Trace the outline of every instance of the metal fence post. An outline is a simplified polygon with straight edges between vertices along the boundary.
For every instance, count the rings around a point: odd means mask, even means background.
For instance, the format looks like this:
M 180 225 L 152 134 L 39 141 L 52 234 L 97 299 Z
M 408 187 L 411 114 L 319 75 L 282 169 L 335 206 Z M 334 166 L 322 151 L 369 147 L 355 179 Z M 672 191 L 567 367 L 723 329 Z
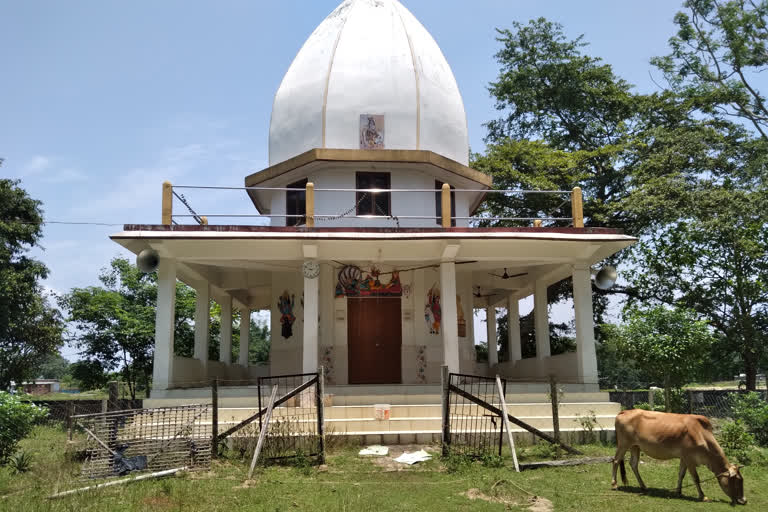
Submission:
M 323 366 L 318 367 L 317 384 L 317 415 L 318 423 L 319 445 L 319 460 L 320 464 L 325 464 L 325 443 L 324 420 L 324 381 L 325 371 Z
M 689 414 L 693 414 L 693 391 L 689 389 L 687 393 L 688 403 L 688 412 Z
M 553 429 L 553 436 L 557 444 L 557 452 L 559 457 L 560 445 L 559 447 L 560 439 L 559 412 L 558 396 L 557 383 L 554 375 L 550 375 L 550 390 L 552 411 Z
M 212 402 L 212 418 L 211 457 L 215 459 L 218 457 L 218 382 L 217 377 L 211 380 Z
M 441 368 L 441 380 L 442 402 L 442 455 L 446 457 L 449 453 L 450 439 L 450 422 L 449 399 L 449 395 L 450 375 L 448 365 L 443 365 Z
M 69 401 L 67 404 L 67 423 L 68 435 L 70 442 L 73 438 L 73 419 L 75 406 L 74 401 Z

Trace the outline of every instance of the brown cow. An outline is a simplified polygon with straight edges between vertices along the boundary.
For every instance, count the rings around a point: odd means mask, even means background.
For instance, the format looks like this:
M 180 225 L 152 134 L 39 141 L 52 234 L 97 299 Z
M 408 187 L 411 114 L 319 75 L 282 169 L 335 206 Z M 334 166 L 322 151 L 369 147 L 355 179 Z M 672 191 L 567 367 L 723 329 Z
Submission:
M 690 472 L 699 494 L 699 500 L 708 501 L 702 490 L 696 467 L 704 464 L 715 474 L 722 489 L 731 499 L 732 503 L 746 504 L 743 489 L 743 479 L 737 466 L 729 463 L 723 451 L 714 437 L 710 421 L 705 416 L 655 412 L 636 409 L 623 411 L 616 416 L 615 427 L 617 449 L 612 468 L 612 488 L 617 489 L 617 467 L 620 467 L 623 484 L 627 485 L 624 457 L 627 450 L 631 451 L 630 464 L 640 486 L 644 491 L 647 489 L 637 470 L 641 451 L 654 458 L 664 460 L 679 458 L 680 462 L 677 493 L 682 494 L 682 483 L 686 470 Z

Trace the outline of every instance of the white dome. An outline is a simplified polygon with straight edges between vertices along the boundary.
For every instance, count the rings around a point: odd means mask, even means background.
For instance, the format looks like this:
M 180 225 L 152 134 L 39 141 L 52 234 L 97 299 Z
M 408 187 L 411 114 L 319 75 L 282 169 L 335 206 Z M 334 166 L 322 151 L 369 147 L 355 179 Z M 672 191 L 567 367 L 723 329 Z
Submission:
M 321 23 L 304 44 L 285 75 L 274 100 L 270 129 L 269 152 L 270 166 L 314 148 L 361 149 L 361 115 L 384 115 L 383 147 L 387 149 L 414 149 L 429 150 L 467 165 L 469 152 L 466 113 L 454 75 L 436 42 L 414 16 L 396 0 L 345 0 Z

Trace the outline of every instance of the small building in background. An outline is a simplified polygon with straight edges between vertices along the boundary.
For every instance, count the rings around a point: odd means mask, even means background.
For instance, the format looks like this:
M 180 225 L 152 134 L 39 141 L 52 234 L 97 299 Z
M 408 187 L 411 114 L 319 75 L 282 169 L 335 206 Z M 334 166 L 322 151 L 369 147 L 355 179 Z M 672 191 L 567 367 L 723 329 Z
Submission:
M 39 396 L 47 394 L 60 392 L 60 381 L 56 379 L 36 379 L 32 381 L 23 382 L 20 390 L 27 394 Z

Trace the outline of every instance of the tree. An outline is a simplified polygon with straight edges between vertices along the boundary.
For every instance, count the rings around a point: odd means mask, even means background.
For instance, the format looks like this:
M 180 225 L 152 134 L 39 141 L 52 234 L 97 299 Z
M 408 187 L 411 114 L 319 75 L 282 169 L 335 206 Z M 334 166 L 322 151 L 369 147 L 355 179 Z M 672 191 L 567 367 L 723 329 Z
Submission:
M 674 19 L 678 27 L 677 35 L 669 40 L 671 54 L 651 61 L 662 71 L 674 90 L 695 100 L 701 111 L 708 115 L 723 117 L 735 116 L 751 124 L 763 139 L 768 140 L 768 109 L 765 98 L 757 86 L 757 74 L 765 71 L 768 66 L 768 0 L 686 0 L 683 5 L 687 11 L 678 12 Z
M 109 380 L 109 375 L 102 364 L 98 360 L 88 359 L 73 362 L 70 368 L 70 375 L 77 383 L 81 391 L 86 390 L 100 389 L 106 387 Z
M 47 379 L 61 379 L 69 373 L 70 362 L 59 353 L 57 352 L 44 357 L 39 367 L 38 373 L 40 377 Z
M 11 381 L 19 382 L 36 376 L 39 363 L 48 354 L 54 353 L 61 344 L 64 327 L 60 314 L 49 305 L 40 281 L 48 276 L 48 269 L 39 261 L 29 257 L 27 253 L 33 247 L 37 246 L 42 236 L 43 217 L 40 202 L 31 198 L 20 186 L 18 180 L 0 179 L 0 389 L 9 389 Z
M 618 350 L 622 357 L 634 361 L 655 381 L 664 385 L 666 410 L 670 411 L 670 393 L 672 388 L 679 388 L 693 380 L 705 360 L 709 347 L 713 341 L 713 336 L 706 322 L 699 319 L 692 312 L 681 309 L 671 309 L 661 306 L 656 306 L 647 310 L 635 309 L 629 311 L 625 318 L 625 324 L 612 328 L 611 337 L 618 339 Z
M 137 385 L 141 384 L 148 389 L 152 373 L 157 293 L 156 275 L 143 273 L 126 259 L 114 258 L 107 269 L 102 270 L 99 279 L 102 285 L 85 288 L 76 288 L 62 298 L 60 304 L 69 314 L 69 320 L 74 327 L 70 341 L 82 350 L 81 354 L 100 365 L 104 372 L 119 370 L 128 386 L 132 399 L 136 396 Z M 177 283 L 177 303 L 175 323 L 175 338 L 182 353 L 190 353 L 193 342 L 194 291 L 181 283 Z

